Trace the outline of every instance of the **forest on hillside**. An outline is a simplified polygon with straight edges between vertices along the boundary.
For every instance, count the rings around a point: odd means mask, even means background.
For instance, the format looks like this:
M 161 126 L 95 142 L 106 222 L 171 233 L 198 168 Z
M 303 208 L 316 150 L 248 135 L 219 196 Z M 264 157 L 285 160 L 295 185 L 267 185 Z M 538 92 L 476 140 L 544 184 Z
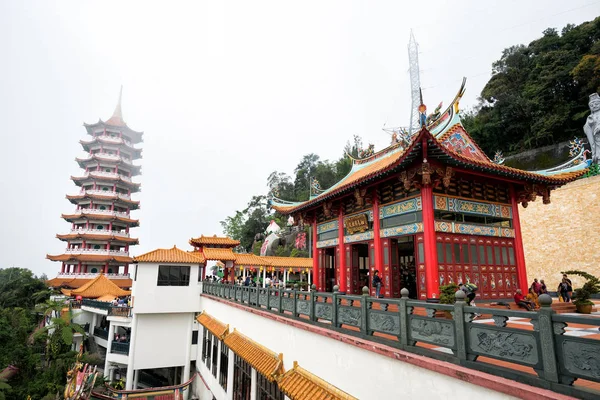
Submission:
M 600 16 L 592 21 L 577 26 L 570 24 L 560 30 L 549 28 L 543 31 L 541 37 L 526 45 L 521 44 L 512 46 L 504 50 L 499 60 L 492 64 L 492 76 L 483 89 L 474 108 L 463 113 L 462 119 L 466 129 L 489 156 L 499 149 L 507 155 L 584 136 L 582 129 L 589 111 L 588 104 L 589 94 L 600 91 Z M 291 201 L 302 201 L 309 198 L 310 177 L 315 177 L 324 190 L 340 180 L 350 171 L 351 162 L 346 153 L 356 156 L 363 147 L 361 137 L 353 136 L 344 149 L 340 149 L 340 159 L 333 161 L 323 160 L 316 154 L 303 155 L 292 176 L 276 170 L 266 178 L 269 192 L 277 188 L 280 198 Z M 285 226 L 285 218 L 270 209 L 267 195 L 263 193 L 252 196 L 246 208 L 236 211 L 221 222 L 225 234 L 241 242 L 240 251 L 257 252 L 255 240 L 259 234 L 263 234 L 270 221 L 275 220 L 281 227 Z M 278 255 L 304 255 L 291 244 L 280 250 Z

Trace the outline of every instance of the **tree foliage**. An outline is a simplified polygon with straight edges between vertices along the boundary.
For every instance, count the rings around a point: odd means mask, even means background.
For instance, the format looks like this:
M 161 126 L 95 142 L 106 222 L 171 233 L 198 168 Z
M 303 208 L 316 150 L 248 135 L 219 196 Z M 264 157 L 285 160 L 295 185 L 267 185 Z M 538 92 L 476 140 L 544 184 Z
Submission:
M 588 111 L 588 95 L 600 89 L 600 16 L 593 21 L 576 26 L 570 24 L 564 27 L 560 33 L 554 28 L 545 29 L 542 37 L 526 45 L 515 45 L 504 50 L 500 59 L 492 65 L 492 76 L 482 91 L 476 109 L 466 113 L 463 119 L 465 127 L 483 149 L 490 155 L 496 150 L 507 152 L 518 152 L 582 136 L 582 130 Z

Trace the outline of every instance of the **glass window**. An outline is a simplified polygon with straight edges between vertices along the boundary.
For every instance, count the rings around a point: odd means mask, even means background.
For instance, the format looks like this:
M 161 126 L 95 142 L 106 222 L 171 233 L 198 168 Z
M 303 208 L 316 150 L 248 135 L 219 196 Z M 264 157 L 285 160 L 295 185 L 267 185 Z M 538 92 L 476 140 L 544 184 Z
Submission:
M 229 348 L 222 341 L 221 346 L 220 371 L 219 374 L 219 384 L 225 389 L 227 388 L 228 368 Z
M 471 263 L 474 264 L 478 264 L 478 260 L 477 247 L 475 244 L 471 244 L 470 246 L 471 254 Z
M 446 263 L 452 263 L 452 247 L 450 243 L 446 243 L 445 246 L 445 250 L 446 256 L 445 254 L 446 259 Z
M 284 400 L 284 393 L 280 390 L 278 385 L 276 381 L 271 382 L 262 374 L 257 372 L 257 400 Z
M 494 246 L 495 260 L 495 264 L 497 265 L 501 265 L 501 258 L 500 247 L 498 246 Z
M 508 265 L 508 264 L 507 247 L 502 247 L 502 261 L 503 265 Z
M 515 261 L 514 250 L 512 247 L 508 247 L 509 263 L 511 265 L 515 265 Z
M 159 266 L 158 276 L 157 283 L 158 286 L 189 286 L 190 268 L 189 266 Z
M 494 264 L 493 263 L 493 253 L 492 246 L 486 246 L 487 256 L 487 263 L 490 265 Z
M 439 264 L 443 264 L 444 262 L 444 256 L 443 247 L 443 243 L 439 242 L 437 244 L 437 252 L 438 262 Z M 422 244 L 423 243 L 419 244 L 422 245 Z M 423 261 L 422 259 L 421 261 Z
M 422 243 L 418 243 L 418 253 L 419 261 L 421 262 L 425 262 L 424 255 L 424 244 Z
M 192 345 L 197 345 L 198 341 L 198 338 L 199 332 L 196 330 L 192 332 Z
M 466 263 L 470 263 L 469 256 L 469 247 L 467 244 L 463 244 L 462 247 L 462 254 L 463 262 Z
M 485 257 L 485 249 L 483 245 L 479 245 L 478 247 L 479 251 L 479 263 L 481 264 L 485 263 L 486 258 Z
M 249 364 L 236 354 L 234 354 L 234 365 L 233 388 L 233 400 L 250 400 L 251 396 L 251 367 Z
M 455 262 L 457 263 L 461 263 L 460 245 L 461 244 L 455 243 L 454 246 L 454 254 Z
M 211 371 L 215 379 L 217 376 L 217 371 L 218 349 L 218 345 L 219 341 L 215 336 L 213 340 L 212 353 Z

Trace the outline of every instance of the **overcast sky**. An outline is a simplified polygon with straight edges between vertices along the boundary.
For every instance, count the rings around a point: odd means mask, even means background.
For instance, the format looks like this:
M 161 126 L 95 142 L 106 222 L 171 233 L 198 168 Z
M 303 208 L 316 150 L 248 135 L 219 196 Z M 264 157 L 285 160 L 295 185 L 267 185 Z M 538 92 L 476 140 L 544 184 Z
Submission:
M 411 27 L 419 43 L 421 78 L 425 103 L 432 109 L 441 101 L 449 104 L 465 75 L 468 81 L 462 108 L 472 106 L 490 75 L 492 62 L 499 58 L 504 47 L 532 41 L 547 27 L 561 28 L 568 23 L 578 24 L 600 15 L 600 0 L 500 1 L 233 1 L 217 2 L 50 1 L 0 0 L 0 110 L 2 139 L 0 217 L 0 267 L 21 266 L 53 277 L 61 266 L 44 259 L 46 254 L 60 254 L 67 246 L 54 235 L 70 231 L 70 225 L 59 216 L 76 208 L 64 198 L 79 191 L 69 177 L 83 173 L 73 159 L 84 154 L 78 142 L 87 136 L 82 124 L 110 118 L 123 84 L 123 117 L 132 129 L 144 132 L 141 184 L 141 209 L 133 214 L 141 220 L 141 226 L 133 231 L 142 244 L 132 247 L 132 255 L 175 244 L 185 249 L 190 236 L 221 234 L 220 220 L 243 208 L 253 194 L 266 193 L 266 178 L 274 169 L 291 174 L 302 156 L 313 151 L 323 159 L 339 159 L 344 144 L 356 134 L 380 149 L 390 141 L 382 126 L 408 125 L 410 105 L 407 46 Z

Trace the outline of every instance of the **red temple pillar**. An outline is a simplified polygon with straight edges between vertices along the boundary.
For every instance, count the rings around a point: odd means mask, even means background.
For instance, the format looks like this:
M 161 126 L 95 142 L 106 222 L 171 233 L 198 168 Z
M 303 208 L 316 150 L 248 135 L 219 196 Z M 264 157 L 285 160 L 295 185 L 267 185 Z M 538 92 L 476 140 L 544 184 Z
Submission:
M 384 267 L 382 241 L 381 242 L 380 231 L 379 200 L 376 188 L 373 191 L 373 223 L 374 245 L 374 260 L 375 270 L 379 271 L 380 277 L 383 283 L 383 290 L 382 295 L 384 293 L 389 296 L 390 292 L 390 283 L 391 283 L 389 266 Z
M 439 299 L 438 257 L 437 253 L 434 214 L 433 193 L 431 185 L 425 185 L 421 187 L 422 205 L 424 240 L 425 264 L 425 274 L 427 299 Z
M 76 273 L 80 274 L 81 272 L 81 266 L 82 266 L 81 262 L 78 262 Z
M 65 273 L 65 264 L 63 261 L 61 268 L 61 273 Z
M 129 265 L 127 264 L 125 264 L 124 269 L 124 274 L 128 274 Z
M 339 267 L 339 276 L 336 277 L 338 281 L 339 287 L 339 291 L 346 292 L 348 291 L 347 282 L 347 276 L 346 255 L 344 243 L 344 215 L 342 206 L 340 205 L 338 216 L 338 260 L 337 264 Z
M 523 293 L 528 293 L 528 286 L 526 268 L 522 235 L 520 226 L 519 205 L 514 188 L 511 184 L 510 191 L 513 219 L 513 227 L 515 235 L 514 245 L 515 249 L 515 258 L 517 269 L 518 284 Z
M 318 239 L 316 217 L 312 223 L 312 251 L 313 273 L 313 284 L 316 284 L 317 290 L 321 290 L 320 267 L 319 263 L 321 258 L 320 250 L 317 249 L 317 243 Z
M 105 263 L 103 270 L 104 274 L 108 274 L 108 263 Z

